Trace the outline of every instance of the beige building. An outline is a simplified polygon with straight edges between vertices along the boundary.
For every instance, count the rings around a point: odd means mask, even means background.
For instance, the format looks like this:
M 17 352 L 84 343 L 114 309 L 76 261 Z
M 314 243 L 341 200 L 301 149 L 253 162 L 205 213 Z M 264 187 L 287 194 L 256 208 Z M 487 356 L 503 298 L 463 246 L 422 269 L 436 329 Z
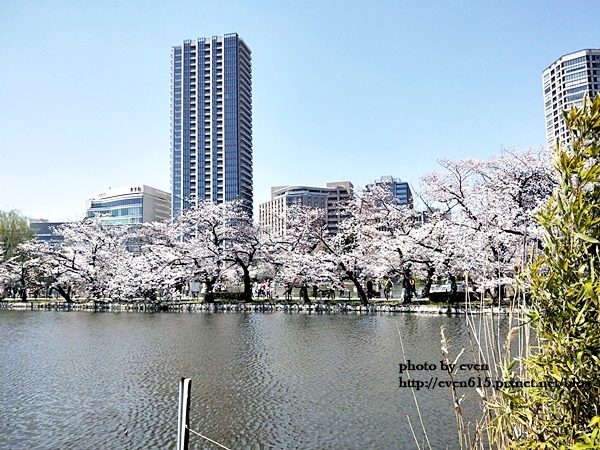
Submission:
M 330 234 L 338 231 L 339 223 L 343 218 L 338 205 L 351 199 L 353 195 L 353 184 L 347 181 L 327 183 L 327 187 L 302 186 L 298 185 L 290 186 L 276 186 L 271 188 L 271 200 L 259 205 L 259 222 L 262 227 L 278 235 L 285 235 L 287 226 L 286 219 L 290 209 L 296 206 L 305 206 L 324 209 L 327 211 L 327 227 Z

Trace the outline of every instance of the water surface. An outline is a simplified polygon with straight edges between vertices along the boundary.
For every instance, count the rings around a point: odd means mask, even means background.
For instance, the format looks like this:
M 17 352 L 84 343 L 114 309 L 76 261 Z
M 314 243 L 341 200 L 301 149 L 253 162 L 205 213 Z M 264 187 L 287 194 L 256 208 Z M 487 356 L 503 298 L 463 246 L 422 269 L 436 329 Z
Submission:
M 465 318 L 408 314 L 390 315 L 321 315 L 297 313 L 110 313 L 0 310 L 0 449 L 174 449 L 176 441 L 178 382 L 181 376 L 192 378 L 191 428 L 232 449 L 369 449 L 416 448 L 409 420 L 420 443 L 425 441 L 410 388 L 399 388 L 399 365 L 405 357 L 415 363 L 440 363 L 440 326 L 444 324 L 456 352 L 468 343 Z M 416 395 L 429 440 L 433 449 L 458 447 L 450 389 L 417 391 Z M 219 448 L 196 436 L 190 436 L 190 449 Z M 431 376 L 444 377 L 443 371 L 410 373 L 413 379 L 429 380 Z M 477 398 L 474 389 L 466 390 L 467 402 Z M 398 330 L 400 330 L 406 355 L 402 355 Z

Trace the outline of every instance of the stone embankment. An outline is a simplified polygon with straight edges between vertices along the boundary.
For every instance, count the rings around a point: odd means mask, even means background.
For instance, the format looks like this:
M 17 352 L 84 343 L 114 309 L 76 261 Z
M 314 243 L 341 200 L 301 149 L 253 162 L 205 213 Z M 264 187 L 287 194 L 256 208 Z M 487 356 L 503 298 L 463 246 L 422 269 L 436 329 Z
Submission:
M 0 301 L 0 309 L 23 310 L 50 310 L 83 311 L 143 312 L 261 312 L 336 313 L 411 313 L 459 315 L 468 313 L 490 315 L 498 315 L 509 314 L 511 308 L 505 307 L 486 307 L 470 306 L 472 307 L 423 304 L 374 304 L 367 306 L 338 303 L 315 303 L 310 305 L 300 304 L 268 303 L 218 303 L 174 302 L 153 303 L 145 302 L 76 302 L 69 304 L 62 301 L 31 301 L 27 302 L 13 301 Z

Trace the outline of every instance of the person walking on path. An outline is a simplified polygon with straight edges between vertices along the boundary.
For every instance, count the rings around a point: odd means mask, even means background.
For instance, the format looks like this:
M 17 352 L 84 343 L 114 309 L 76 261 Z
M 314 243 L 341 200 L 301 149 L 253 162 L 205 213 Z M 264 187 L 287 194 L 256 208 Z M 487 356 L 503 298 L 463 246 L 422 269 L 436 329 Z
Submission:
M 410 283 L 410 270 L 409 268 L 405 268 L 403 272 L 402 286 L 403 290 L 403 299 L 404 303 L 410 303 L 411 301 L 412 295 Z
M 369 278 L 366 285 L 367 289 L 367 297 L 370 301 L 372 299 L 374 295 L 373 284 L 372 280 Z
M 292 297 L 292 293 L 293 285 L 292 283 L 288 282 L 286 285 L 284 293 L 284 299 L 287 301 L 291 301 Z
M 384 284 L 384 293 L 386 300 L 390 300 L 392 292 L 393 286 L 393 284 L 390 278 L 388 277 L 386 277 Z

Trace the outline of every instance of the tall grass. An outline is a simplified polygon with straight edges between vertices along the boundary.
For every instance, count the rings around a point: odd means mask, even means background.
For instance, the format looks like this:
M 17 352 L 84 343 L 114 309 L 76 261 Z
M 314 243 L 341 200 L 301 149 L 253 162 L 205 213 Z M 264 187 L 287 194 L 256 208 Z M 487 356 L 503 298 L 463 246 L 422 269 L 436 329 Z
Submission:
M 554 163 L 559 181 L 559 187 L 535 218 L 544 231 L 544 246 L 540 254 L 533 258 L 522 280 L 531 286 L 532 305 L 526 305 L 522 297 L 513 299 L 514 311 L 521 311 L 521 317 L 509 317 L 510 327 L 505 336 L 490 328 L 487 321 L 476 321 L 473 315 L 467 314 L 472 359 L 486 364 L 487 369 L 483 375 L 493 382 L 476 390 L 481 398 L 482 414 L 472 430 L 467 426 L 457 391 L 453 393 L 461 449 L 562 449 L 579 450 L 600 447 L 600 94 L 592 101 L 586 98 L 582 108 L 573 108 L 562 115 L 571 133 L 572 144 L 566 147 L 557 144 Z M 448 340 L 442 328 L 442 351 L 449 360 Z M 532 343 L 532 332 L 537 342 Z

